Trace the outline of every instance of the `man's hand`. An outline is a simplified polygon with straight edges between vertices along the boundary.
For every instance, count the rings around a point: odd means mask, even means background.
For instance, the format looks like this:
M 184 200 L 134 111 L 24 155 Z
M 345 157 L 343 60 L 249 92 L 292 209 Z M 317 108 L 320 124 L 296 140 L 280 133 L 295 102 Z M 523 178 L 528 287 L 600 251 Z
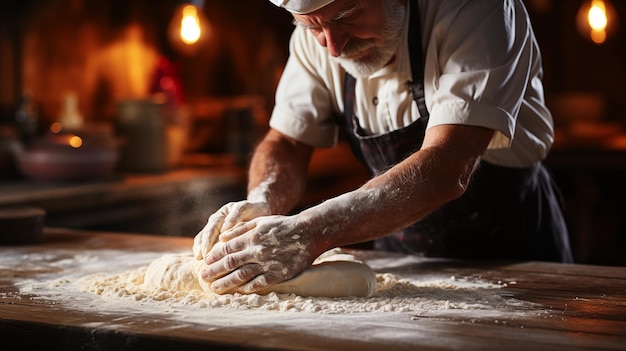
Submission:
M 308 267 L 317 256 L 313 239 L 314 231 L 304 223 L 296 221 L 294 217 L 280 216 L 267 216 L 256 218 L 223 232 L 220 236 L 220 240 L 205 257 L 206 265 L 201 274 L 202 279 L 212 283 L 211 287 L 214 292 L 219 293 L 239 292 L 247 294 L 257 292 L 294 277 Z
M 208 221 L 204 228 L 194 237 L 193 252 L 196 259 L 203 259 L 217 242 L 221 233 L 234 227 L 238 224 L 260 216 L 269 215 L 270 211 L 268 204 L 259 202 L 242 201 L 238 202 L 232 202 L 222 206 L 219 210 L 209 217 Z

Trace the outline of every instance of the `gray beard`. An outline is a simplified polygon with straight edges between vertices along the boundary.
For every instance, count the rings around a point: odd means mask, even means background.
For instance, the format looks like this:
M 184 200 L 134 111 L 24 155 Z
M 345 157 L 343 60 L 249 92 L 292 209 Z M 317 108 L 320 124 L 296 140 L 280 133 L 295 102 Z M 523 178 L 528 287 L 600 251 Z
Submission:
M 358 79 L 367 77 L 391 62 L 402 39 L 402 30 L 404 26 L 406 13 L 406 7 L 394 2 L 388 1 L 385 6 L 386 19 L 385 24 L 382 30 L 383 36 L 379 42 L 364 41 L 349 43 L 340 57 L 331 57 L 332 60 L 340 64 L 349 74 Z M 354 53 L 364 52 L 366 49 L 368 53 L 364 58 L 355 60 L 350 58 Z
M 351 75 L 356 78 L 364 78 L 369 76 L 386 65 L 393 57 L 395 53 L 395 45 L 394 48 L 389 47 L 379 48 L 375 48 L 373 53 L 368 56 L 367 60 L 354 60 L 342 57 L 333 57 L 332 59 L 337 62 Z

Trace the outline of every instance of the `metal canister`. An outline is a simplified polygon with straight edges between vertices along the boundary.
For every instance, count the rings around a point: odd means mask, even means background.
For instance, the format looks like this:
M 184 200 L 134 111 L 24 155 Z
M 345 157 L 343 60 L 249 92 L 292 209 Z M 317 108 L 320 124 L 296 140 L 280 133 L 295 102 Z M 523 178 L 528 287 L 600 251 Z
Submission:
M 163 172 L 168 169 L 167 128 L 166 104 L 150 99 L 140 100 L 126 100 L 119 102 L 115 125 L 116 133 L 121 140 L 120 159 L 118 164 L 119 170 L 134 172 Z

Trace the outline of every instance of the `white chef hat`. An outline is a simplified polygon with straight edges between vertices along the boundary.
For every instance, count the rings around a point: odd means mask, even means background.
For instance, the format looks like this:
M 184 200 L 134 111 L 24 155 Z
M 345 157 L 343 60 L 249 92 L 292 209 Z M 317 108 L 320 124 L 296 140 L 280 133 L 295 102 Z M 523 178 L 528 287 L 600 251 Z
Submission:
M 321 8 L 329 4 L 335 0 L 270 0 L 273 4 L 277 6 L 282 7 L 293 13 L 300 14 L 304 14 L 312 12 Z

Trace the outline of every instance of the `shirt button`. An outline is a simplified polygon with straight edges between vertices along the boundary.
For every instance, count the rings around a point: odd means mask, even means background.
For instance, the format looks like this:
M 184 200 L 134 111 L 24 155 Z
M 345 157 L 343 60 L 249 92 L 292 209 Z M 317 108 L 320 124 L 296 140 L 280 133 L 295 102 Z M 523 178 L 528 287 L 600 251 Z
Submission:
M 373 105 L 376 105 L 374 106 L 378 105 L 378 97 L 374 96 L 376 97 L 373 97 L 372 101 Z

